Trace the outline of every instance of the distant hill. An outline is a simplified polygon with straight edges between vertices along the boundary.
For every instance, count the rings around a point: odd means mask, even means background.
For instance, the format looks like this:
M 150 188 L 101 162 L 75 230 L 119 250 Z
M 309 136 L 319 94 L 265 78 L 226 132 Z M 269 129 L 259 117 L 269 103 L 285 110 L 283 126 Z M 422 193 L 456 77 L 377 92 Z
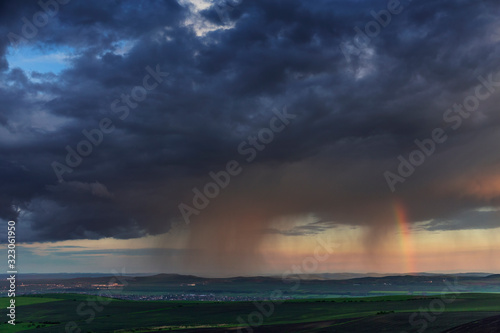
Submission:
M 20 273 L 16 274 L 17 280 L 23 280 L 54 279 L 64 279 L 85 278 L 109 277 L 112 274 L 108 273 Z M 0 274 L 0 279 L 5 279 L 10 276 L 6 274 Z M 141 276 L 150 275 L 152 274 L 130 274 L 132 276 Z M 128 276 L 129 274 L 125 274 Z
M 488 275 L 487 278 L 490 279 L 500 279 L 500 274 L 495 274 L 491 275 Z
M 23 275 L 19 282 L 17 290 L 21 293 L 71 292 L 94 293 L 112 283 L 117 293 L 131 295 L 159 294 L 164 295 L 224 295 L 229 297 L 237 296 L 265 298 L 270 296 L 273 291 L 280 290 L 284 297 L 329 297 L 352 296 L 395 295 L 431 295 L 444 292 L 500 292 L 500 274 L 467 273 L 455 274 L 438 274 L 420 273 L 403 275 L 377 276 L 365 276 L 355 273 L 331 273 L 333 274 L 291 275 L 285 279 L 275 276 L 234 277 L 224 278 L 208 278 L 191 275 L 169 274 L 160 274 L 144 276 L 128 276 L 124 279 L 108 275 L 96 274 L 67 274 L 43 274 Z M 6 292 L 8 282 L 3 278 L 0 282 L 0 294 Z
M 369 277 L 376 278 L 403 276 L 445 276 L 468 277 L 500 277 L 500 274 L 496 274 L 480 272 L 452 273 L 447 274 L 443 273 L 429 273 L 425 272 L 411 273 L 357 273 L 344 272 L 340 273 L 299 274 L 300 280 L 344 280 Z M 246 279 L 281 279 L 282 275 L 256 276 L 246 276 L 219 278 L 210 278 L 192 275 L 172 274 L 131 273 L 124 276 L 131 276 L 139 278 L 150 278 L 150 281 L 158 280 L 169 281 L 187 281 L 185 280 L 193 281 L 202 279 L 225 280 L 239 279 L 242 281 Z M 108 273 L 21 273 L 17 275 L 18 280 L 57 279 L 55 280 L 82 278 L 99 278 L 112 276 Z M 8 278 L 8 274 L 0 274 L 0 279 Z

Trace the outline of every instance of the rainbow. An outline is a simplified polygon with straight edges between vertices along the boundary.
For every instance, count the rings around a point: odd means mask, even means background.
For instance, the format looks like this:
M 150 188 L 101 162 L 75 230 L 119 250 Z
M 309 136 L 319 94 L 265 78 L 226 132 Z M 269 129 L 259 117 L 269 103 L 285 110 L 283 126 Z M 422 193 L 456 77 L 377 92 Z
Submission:
M 415 256 L 410 223 L 408 220 L 405 207 L 402 203 L 398 201 L 394 201 L 394 212 L 398 230 L 398 233 L 400 237 L 400 244 L 405 263 L 405 267 L 406 273 L 415 273 L 417 272 Z

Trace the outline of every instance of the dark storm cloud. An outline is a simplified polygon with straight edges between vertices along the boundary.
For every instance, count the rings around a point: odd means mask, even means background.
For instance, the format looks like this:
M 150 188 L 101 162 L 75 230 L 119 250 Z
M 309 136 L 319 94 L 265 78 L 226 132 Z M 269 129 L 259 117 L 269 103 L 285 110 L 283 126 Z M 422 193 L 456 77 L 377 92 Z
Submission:
M 312 235 L 319 234 L 329 229 L 335 228 L 338 226 L 334 222 L 330 221 L 316 221 L 318 222 L 313 222 L 306 225 L 296 226 L 291 229 L 287 230 L 281 230 L 273 228 L 266 229 L 266 233 L 273 234 L 277 234 L 289 236 L 297 236 Z
M 51 249 L 50 254 L 55 256 L 76 257 L 101 256 L 117 255 L 136 256 L 171 256 L 185 253 L 185 251 L 177 249 L 153 248 L 149 248 L 147 249 L 116 249 L 94 250 L 63 251 L 59 251 Z
M 457 230 L 468 229 L 491 229 L 499 227 L 499 212 L 494 210 L 488 211 L 475 210 L 473 211 L 465 211 L 450 219 L 439 219 L 431 221 L 423 226 L 424 229 L 432 231 Z
M 194 16 L 194 6 L 179 5 L 176 1 L 73 1 L 59 8 L 59 13 L 24 46 L 50 53 L 67 47 L 72 54 L 68 67 L 56 76 L 7 67 L 8 32 L 20 32 L 23 16 L 30 18 L 39 8 L 35 3 L 2 1 L 0 57 L 1 82 L 0 145 L 0 218 L 16 218 L 30 230 L 19 235 L 21 241 L 41 241 L 106 237 L 131 238 L 168 231 L 173 221 L 181 219 L 177 204 L 192 200 L 192 188 L 207 183 L 209 171 L 222 170 L 230 159 L 243 159 L 237 152 L 238 144 L 268 125 L 274 106 L 280 109 L 285 105 L 297 117 L 219 197 L 197 218 L 225 230 L 228 224 L 253 223 L 246 218 L 238 219 L 237 209 L 265 222 L 256 224 L 266 230 L 267 222 L 282 215 L 315 213 L 325 219 L 351 224 L 384 226 L 392 217 L 392 196 L 382 175 L 385 170 L 397 168 L 397 156 L 414 150 L 414 139 L 428 137 L 432 129 L 443 124 L 442 113 L 477 85 L 477 76 L 500 71 L 498 21 L 500 6 L 494 1 L 449 1 L 413 2 L 373 39 L 362 53 L 346 59 L 339 46 L 353 39 L 355 26 L 362 27 L 373 18 L 369 13 L 387 8 L 386 1 L 244 1 L 227 14 L 234 27 L 223 25 L 213 7 Z M 460 210 L 499 204 L 500 187 L 481 192 L 494 176 L 499 158 L 495 143 L 499 123 L 498 96 L 494 95 L 450 137 L 449 141 L 405 182 L 398 193 L 414 221 L 451 218 Z M 64 164 L 67 144 L 74 148 L 84 138 L 81 130 L 97 128 L 102 117 L 110 117 L 116 129 L 71 173 L 64 174 L 65 183 L 58 183 L 51 164 L 54 160 Z M 109 105 L 142 83 L 148 65 L 170 75 L 122 121 Z M 222 28 L 199 36 L 190 23 L 196 18 Z M 312 226 L 305 232 L 320 232 L 324 226 Z

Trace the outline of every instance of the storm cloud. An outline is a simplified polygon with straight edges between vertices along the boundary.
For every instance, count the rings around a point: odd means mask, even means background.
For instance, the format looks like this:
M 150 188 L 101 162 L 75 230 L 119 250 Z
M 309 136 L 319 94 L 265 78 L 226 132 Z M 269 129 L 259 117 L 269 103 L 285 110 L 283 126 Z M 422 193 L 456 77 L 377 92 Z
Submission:
M 480 83 L 479 76 L 500 82 L 500 58 L 500 4 L 496 1 L 449 0 L 401 2 L 402 10 L 357 54 L 343 51 L 341 46 L 356 41 L 355 26 L 364 30 L 367 23 L 376 19 L 371 14 L 387 8 L 387 1 L 336 1 L 260 0 L 235 2 L 222 20 L 214 4 L 204 8 L 190 2 L 162 1 L 72 1 L 66 4 L 30 39 L 15 45 L 7 38 L 10 32 L 22 35 L 23 17 L 30 19 L 40 8 L 36 2 L 3 1 L 0 6 L 1 27 L 0 56 L 0 219 L 16 219 L 20 228 L 19 240 L 25 242 L 112 237 L 128 239 L 168 232 L 174 223 L 184 223 L 178 204 L 185 203 L 192 206 L 193 190 L 211 181 L 208 173 L 225 170 L 228 161 L 237 160 L 243 169 L 199 214 L 192 214 L 190 223 L 192 248 L 210 248 L 211 254 L 234 253 L 234 262 L 255 254 L 251 251 L 265 232 L 291 235 L 319 233 L 338 224 L 368 226 L 374 239 L 393 223 L 393 201 L 404 202 L 412 222 L 433 221 L 428 230 L 490 228 L 499 223 L 490 216 L 477 224 L 474 209 L 500 206 L 499 158 L 500 95 L 495 91 L 455 129 L 442 115 L 456 103 L 461 103 Z M 406 158 L 416 147 L 415 140 L 430 138 L 433 128 L 444 128 L 447 139 L 392 193 L 384 177 L 385 170 L 397 173 L 400 155 Z M 268 126 L 274 110 L 286 108 L 295 117 L 249 164 L 238 150 L 239 144 Z M 68 146 L 76 152 L 80 141 L 89 139 L 81 132 L 97 129 L 104 118 L 111 120 L 113 128 L 71 172 L 64 172 L 61 183 L 54 170 L 54 162 L 67 165 Z M 125 101 L 136 86 L 142 86 L 148 67 L 169 74 L 134 107 Z M 299 216 L 313 213 L 319 222 L 282 232 L 269 227 L 271 221 L 284 216 Z M 43 54 L 49 59 L 63 58 L 61 70 L 11 64 L 24 53 Z M 112 106 L 116 100 L 129 110 L 125 119 Z

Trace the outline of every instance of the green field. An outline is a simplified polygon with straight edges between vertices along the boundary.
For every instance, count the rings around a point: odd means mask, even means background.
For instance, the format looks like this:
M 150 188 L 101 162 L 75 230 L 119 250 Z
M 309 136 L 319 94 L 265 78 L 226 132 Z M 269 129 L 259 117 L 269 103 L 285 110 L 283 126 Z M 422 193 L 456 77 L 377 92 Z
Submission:
M 0 332 L 64 332 L 66 323 L 71 322 L 83 332 L 148 332 L 161 330 L 172 331 L 189 328 L 214 327 L 233 327 L 238 326 L 238 317 L 248 320 L 250 314 L 259 311 L 253 302 L 236 302 L 126 301 L 75 294 L 47 294 L 47 295 L 16 297 L 16 326 L 8 325 L 4 319 L 0 327 Z M 428 308 L 433 301 L 438 302 L 441 296 L 418 296 L 399 295 L 395 296 L 378 296 L 362 298 L 337 298 L 302 300 L 290 300 L 278 305 L 268 302 L 259 302 L 270 314 L 261 316 L 264 320 L 260 329 L 272 325 L 313 322 L 332 321 L 330 327 L 335 327 L 335 332 L 377 332 L 376 325 L 381 325 L 386 332 L 415 331 L 421 326 L 412 327 L 408 321 L 411 314 L 422 308 Z M 443 313 L 436 315 L 436 319 L 427 328 L 426 332 L 438 332 L 461 324 L 491 316 L 500 314 L 500 294 L 460 294 L 454 301 L 446 305 Z M 0 316 L 6 318 L 8 299 L 0 297 Z M 316 331 L 310 327 L 309 332 Z

